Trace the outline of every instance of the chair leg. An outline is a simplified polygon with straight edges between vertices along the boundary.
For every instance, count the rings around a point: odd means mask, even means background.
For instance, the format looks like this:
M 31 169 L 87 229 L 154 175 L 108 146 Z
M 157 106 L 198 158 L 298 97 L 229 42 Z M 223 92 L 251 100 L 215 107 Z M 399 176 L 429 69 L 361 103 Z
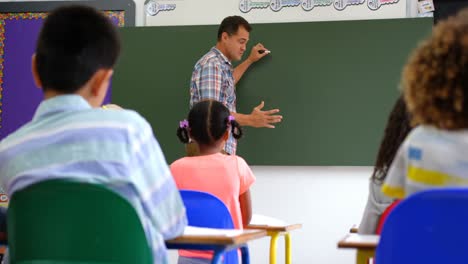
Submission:
M 249 255 L 249 251 L 247 245 L 240 248 L 241 249 L 242 261 L 241 263 L 244 264 L 250 264 L 249 259 L 250 259 Z
M 213 255 L 213 257 L 211 263 L 212 264 L 222 264 L 222 258 L 224 251 L 222 250 L 216 250 Z
M 270 248 L 270 264 L 276 264 L 276 256 L 277 242 L 279 235 L 278 233 L 275 233 L 271 235 Z
M 291 238 L 289 233 L 287 233 L 284 235 L 285 241 L 285 262 L 286 264 L 290 264 L 292 263 L 291 250 Z
M 368 249 L 370 250 L 364 249 L 359 249 L 357 250 L 356 259 L 356 263 L 359 264 L 367 264 L 369 263 L 369 259 L 374 257 L 375 255 L 375 250 L 373 249 Z

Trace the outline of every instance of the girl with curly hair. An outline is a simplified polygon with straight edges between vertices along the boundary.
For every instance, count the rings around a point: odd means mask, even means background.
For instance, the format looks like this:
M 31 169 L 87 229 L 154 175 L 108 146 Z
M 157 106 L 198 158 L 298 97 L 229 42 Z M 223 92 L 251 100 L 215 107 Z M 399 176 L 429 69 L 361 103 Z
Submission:
M 419 46 L 413 53 L 403 71 L 402 84 L 404 96 L 412 121 L 412 125 L 417 126 L 408 136 L 400 148 L 389 170 L 382 189 L 386 195 L 396 198 L 402 198 L 425 189 L 461 186 L 468 186 L 468 9 L 464 9 L 455 16 L 439 22 L 433 29 L 432 35 Z

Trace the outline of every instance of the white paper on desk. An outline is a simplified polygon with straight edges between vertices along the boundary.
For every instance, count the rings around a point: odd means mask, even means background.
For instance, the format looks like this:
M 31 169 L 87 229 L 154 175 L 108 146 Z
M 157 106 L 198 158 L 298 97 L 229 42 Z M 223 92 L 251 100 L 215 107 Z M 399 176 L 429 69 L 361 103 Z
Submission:
M 351 243 L 365 243 L 378 244 L 380 237 L 379 235 L 369 235 L 359 234 L 351 233 L 353 234 L 349 234 L 346 239 L 346 242 Z
M 183 236 L 222 236 L 233 237 L 241 234 L 245 231 L 244 230 L 232 229 L 224 229 L 206 228 L 190 226 L 187 226 L 184 230 Z
M 259 225 L 277 227 L 281 227 L 288 226 L 288 225 L 285 221 L 271 217 L 259 214 L 253 214 L 250 221 L 249 225 Z

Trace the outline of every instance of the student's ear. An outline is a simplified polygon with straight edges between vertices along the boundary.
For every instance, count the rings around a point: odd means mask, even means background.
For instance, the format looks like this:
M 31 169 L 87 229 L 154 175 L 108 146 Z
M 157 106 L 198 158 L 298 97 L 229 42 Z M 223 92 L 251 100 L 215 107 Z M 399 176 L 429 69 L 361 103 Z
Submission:
M 90 104 L 93 107 L 100 107 L 104 100 L 106 95 L 113 71 L 112 69 L 100 69 L 95 72 L 86 85 L 86 89 L 82 90 L 83 94 L 82 95 Z
M 113 69 L 100 69 L 93 75 L 91 83 L 91 92 L 93 96 L 98 96 L 106 93 L 113 73 Z
M 35 52 L 32 56 L 31 63 L 31 68 L 34 82 L 36 86 L 40 89 L 42 89 L 42 83 L 39 77 L 39 75 L 37 69 L 36 59 L 36 55 Z

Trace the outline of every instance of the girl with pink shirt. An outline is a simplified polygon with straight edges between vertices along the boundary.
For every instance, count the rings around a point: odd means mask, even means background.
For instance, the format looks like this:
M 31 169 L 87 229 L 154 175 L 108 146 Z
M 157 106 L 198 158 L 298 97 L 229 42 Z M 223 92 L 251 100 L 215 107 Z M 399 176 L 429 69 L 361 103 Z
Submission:
M 221 152 L 231 132 L 236 140 L 242 137 L 242 128 L 222 103 L 212 100 L 206 100 L 195 104 L 189 113 L 188 120 L 181 121 L 176 134 L 183 143 L 188 143 L 190 139 L 197 143 L 199 150 L 199 156 L 185 157 L 175 161 L 170 167 L 172 174 L 179 189 L 194 190 L 210 193 L 224 202 L 232 217 L 235 228 L 240 229 L 249 224 L 252 213 L 249 187 L 256 181 L 253 173 L 244 159 L 235 155 L 226 155 Z M 178 264 L 198 264 L 211 263 L 212 254 L 204 252 L 179 251 L 179 257 Z

